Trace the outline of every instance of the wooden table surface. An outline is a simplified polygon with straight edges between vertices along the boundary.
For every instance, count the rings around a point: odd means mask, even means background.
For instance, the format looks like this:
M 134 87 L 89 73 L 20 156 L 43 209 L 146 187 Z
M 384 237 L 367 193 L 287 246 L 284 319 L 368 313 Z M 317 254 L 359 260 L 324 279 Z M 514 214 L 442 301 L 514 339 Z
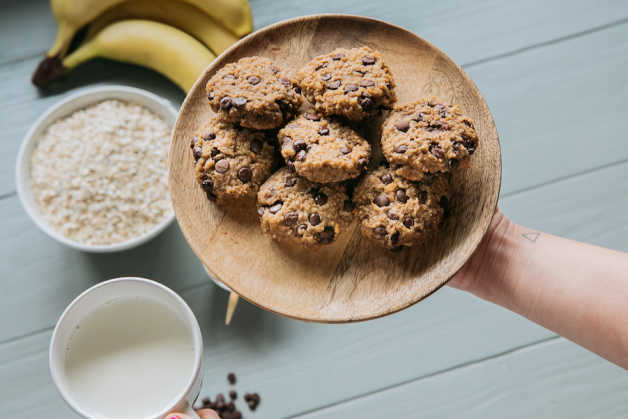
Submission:
M 28 218 L 16 197 L 14 173 L 17 150 L 28 127 L 45 109 L 82 86 L 106 83 L 128 84 L 153 91 L 179 104 L 184 95 L 167 80 L 145 69 L 103 61 L 87 63 L 52 91 L 42 96 L 29 82 L 31 72 L 54 38 L 55 24 L 46 0 L 5 2 L 0 13 L 0 409 L 8 418 L 74 418 L 55 390 L 48 371 L 47 352 L 52 329 L 63 308 L 84 289 L 107 278 L 135 275 L 156 279 L 182 294 L 199 319 L 206 343 L 204 396 L 228 389 L 225 377 L 230 370 L 238 373 L 238 392 L 258 391 L 263 401 L 251 418 L 628 418 L 628 375 L 625 371 L 508 311 L 447 287 L 423 302 L 397 314 L 373 321 L 349 325 L 320 325 L 288 320 L 241 302 L 230 328 L 223 325 L 227 294 L 212 284 L 175 225 L 145 246 L 115 255 L 90 255 L 68 249 L 46 237 Z M 523 2 L 445 0 L 437 2 L 405 0 L 372 1 L 358 0 L 251 0 L 257 28 L 294 16 L 322 12 L 341 12 L 371 16 L 406 27 L 443 49 L 466 70 L 482 91 L 494 115 L 502 143 L 504 171 L 500 207 L 513 221 L 555 234 L 628 252 L 628 3 L 617 1 L 583 1 L 531 0 Z

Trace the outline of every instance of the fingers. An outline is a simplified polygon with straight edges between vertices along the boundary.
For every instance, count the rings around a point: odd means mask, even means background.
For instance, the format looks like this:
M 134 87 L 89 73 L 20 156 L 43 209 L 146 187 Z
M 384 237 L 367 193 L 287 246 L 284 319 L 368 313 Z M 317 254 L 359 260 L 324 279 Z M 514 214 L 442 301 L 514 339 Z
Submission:
M 197 411 L 197 413 L 201 419 L 221 419 L 214 410 L 208 409 L 201 409 Z M 172 413 L 163 419 L 193 419 L 189 416 L 184 414 L 178 413 Z

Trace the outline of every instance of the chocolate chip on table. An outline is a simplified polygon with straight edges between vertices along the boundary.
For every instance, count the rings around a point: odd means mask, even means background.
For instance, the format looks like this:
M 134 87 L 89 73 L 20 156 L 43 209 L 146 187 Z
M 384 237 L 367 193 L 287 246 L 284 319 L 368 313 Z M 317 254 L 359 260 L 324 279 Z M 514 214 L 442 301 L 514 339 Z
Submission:
M 305 119 L 313 121 L 319 121 L 321 117 L 315 114 L 309 113 L 305 113 L 304 116 Z
M 400 218 L 399 215 L 396 214 L 391 211 L 390 210 L 387 214 L 388 218 L 392 220 L 398 220 Z
M 295 177 L 291 176 L 287 176 L 284 183 L 286 187 L 291 187 L 297 184 L 297 180 Z
M 392 177 L 388 172 L 381 177 L 381 181 L 385 184 L 389 184 L 393 182 L 393 178 Z
M 300 150 L 304 150 L 308 147 L 307 146 L 306 142 L 302 139 L 297 139 L 293 144 L 293 148 L 295 152 L 298 152 Z
M 323 231 L 319 232 L 315 234 L 315 237 L 319 243 L 324 244 L 328 244 L 330 243 L 334 240 L 335 234 L 334 228 L 330 226 L 326 226 Z M 256 393 L 251 396 L 253 396 L 253 400 L 256 400 L 255 395 L 256 397 Z M 260 402 L 258 401 L 255 403 L 255 407 L 257 407 L 257 404 Z M 257 397 L 259 397 L 258 394 Z
M 397 153 L 401 154 L 405 153 L 408 149 L 407 145 L 401 144 L 399 144 L 394 147 L 394 152 Z
M 310 214 L 308 219 L 310 224 L 313 226 L 320 224 L 321 220 L 321 219 L 318 213 L 313 213 L 311 214 Z
M 222 98 L 219 103 L 220 109 L 224 110 L 228 110 L 232 105 L 232 99 L 228 96 L 226 96 Z
M 397 201 L 404 203 L 406 203 L 408 199 L 407 195 L 404 189 L 398 189 L 396 192 L 396 197 Z
M 350 83 L 346 85 L 344 90 L 345 92 L 346 93 L 356 91 L 359 89 L 358 85 L 357 85 L 353 83 Z
M 226 159 L 219 159 L 215 164 L 215 170 L 219 173 L 224 173 L 228 171 L 230 166 L 229 163 Z
M 237 377 L 236 377 L 235 373 L 231 372 L 227 374 L 227 379 L 230 385 L 235 385 L 237 381 Z
M 315 203 L 320 206 L 322 206 L 326 204 L 328 200 L 328 199 L 327 195 L 321 192 L 319 192 L 315 194 L 314 199 Z
M 320 128 L 318 132 L 320 136 L 321 135 L 324 136 L 329 135 L 329 131 L 330 132 L 328 128 Z
M 250 146 L 250 150 L 254 153 L 258 153 L 262 150 L 263 146 L 263 144 L 261 140 L 257 139 L 253 139 L 251 142 Z
M 362 58 L 362 63 L 365 65 L 373 65 L 375 62 L 376 61 L 374 57 L 370 56 L 365 56 L 363 57 Z
M 343 208 L 344 210 L 349 212 L 353 211 L 354 207 L 354 206 L 353 202 L 349 200 L 345 200 L 343 204 Z
M 408 227 L 406 228 L 411 228 L 414 224 L 414 219 L 410 217 L 405 217 L 403 221 L 404 226 Z
M 406 119 L 402 119 L 394 124 L 395 128 L 400 131 L 405 132 L 407 132 L 410 127 L 410 121 Z
M 341 81 L 339 80 L 335 80 L 327 84 L 327 88 L 331 90 L 335 90 L 339 88 L 341 84 Z
M 382 236 L 386 235 L 386 228 L 383 226 L 378 226 L 374 228 L 375 235 L 376 234 Z
M 202 399 L 202 403 L 204 407 L 207 406 L 209 406 L 211 403 L 211 399 L 210 401 L 209 397 L 205 397 Z
M 307 153 L 305 150 L 301 150 L 296 154 L 295 159 L 295 160 L 301 162 L 305 160 L 306 158 Z
M 243 167 L 238 170 L 237 177 L 244 183 L 245 183 L 251 180 L 252 176 L 252 170 L 248 167 Z
M 342 146 L 340 149 L 340 152 L 344 155 L 349 154 L 352 150 L 351 148 L 346 146 Z
M 218 395 L 217 393 L 215 404 L 216 408 L 220 410 L 226 408 L 224 394 L 220 393 Z
M 254 76 L 249 76 L 247 80 L 252 85 L 256 85 L 260 83 L 261 79 L 257 76 L 253 75 Z
M 332 75 L 328 73 L 323 75 L 322 74 L 321 79 L 324 81 L 328 81 L 330 80 L 332 76 Z
M 421 204 L 425 204 L 427 200 L 427 191 L 419 191 L 418 195 L 419 203 Z
M 345 54 L 343 53 L 337 53 L 332 56 L 333 61 L 334 60 L 340 60 L 345 57 Z
M 264 207 L 259 207 L 257 210 L 257 212 L 260 217 L 264 215 L 265 209 L 264 211 Z
M 283 85 L 287 87 L 293 86 L 290 80 L 283 78 L 279 78 L 279 82 Z
M 375 197 L 374 202 L 377 206 L 382 207 L 388 206 L 390 204 L 390 200 L 388 198 L 384 193 L 381 193 Z
M 269 207 L 269 212 L 273 214 L 275 214 L 280 211 L 283 205 L 282 201 L 278 202 Z M 234 382 L 235 384 L 235 381 Z
M 444 156 L 443 150 L 441 148 L 438 144 L 434 143 L 432 143 L 429 147 L 429 152 L 433 155 L 438 158 L 443 158 Z
M 458 166 L 458 162 L 459 163 L 457 159 L 449 159 L 449 167 L 452 169 L 454 169 Z
M 296 224 L 298 220 L 298 213 L 294 211 L 289 211 L 291 212 L 286 213 L 284 217 L 284 224 L 287 226 L 292 226 Z
M 370 87 L 375 85 L 374 81 L 370 80 L 363 80 L 358 84 L 362 87 Z
M 233 104 L 238 107 L 242 106 L 246 104 L 248 100 L 246 98 L 239 96 L 240 97 L 236 97 L 233 101 Z
M 231 390 L 229 393 L 230 399 L 232 400 L 236 400 L 237 398 L 237 392 L 235 390 Z

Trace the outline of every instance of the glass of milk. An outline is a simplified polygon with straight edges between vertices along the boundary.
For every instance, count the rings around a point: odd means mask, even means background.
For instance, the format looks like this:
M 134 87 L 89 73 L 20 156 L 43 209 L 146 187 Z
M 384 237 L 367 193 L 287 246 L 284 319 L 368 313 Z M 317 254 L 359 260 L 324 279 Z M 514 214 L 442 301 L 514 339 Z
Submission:
M 52 335 L 49 358 L 52 377 L 63 398 L 74 411 L 84 417 L 99 419 L 160 419 L 172 411 L 184 412 L 193 417 L 199 417 L 192 411 L 192 405 L 199 393 L 202 379 L 201 368 L 203 348 L 199 325 L 193 313 L 181 297 L 168 288 L 156 282 L 140 278 L 119 278 L 100 283 L 82 293 L 69 305 L 61 316 Z

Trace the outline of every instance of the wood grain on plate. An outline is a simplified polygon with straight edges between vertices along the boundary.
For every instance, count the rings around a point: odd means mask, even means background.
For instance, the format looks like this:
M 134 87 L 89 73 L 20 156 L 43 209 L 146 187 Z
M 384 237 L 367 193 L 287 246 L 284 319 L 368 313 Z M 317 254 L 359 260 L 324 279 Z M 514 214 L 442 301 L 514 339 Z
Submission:
M 422 299 L 443 285 L 464 263 L 472 253 L 488 228 L 498 200 L 501 176 L 501 160 L 498 136 L 491 114 L 475 85 L 453 61 L 437 48 L 406 30 L 374 19 L 345 15 L 318 15 L 293 19 L 268 27 L 245 38 L 212 63 L 187 96 L 175 126 L 170 154 L 170 188 L 177 219 L 188 242 L 196 254 L 215 276 L 246 299 L 268 310 L 299 319 L 323 322 L 344 322 L 370 319 L 398 311 Z M 337 47 L 355 47 L 365 45 L 379 51 L 390 68 L 397 84 L 398 103 L 403 104 L 430 94 L 446 102 L 458 103 L 474 123 L 480 139 L 478 151 L 472 156 L 472 168 L 457 173 L 453 178 L 454 197 L 450 216 L 437 236 L 425 245 L 393 253 L 372 246 L 359 235 L 357 227 L 330 246 L 314 251 L 287 248 L 262 235 L 252 206 L 224 210 L 209 202 L 193 177 L 193 161 L 189 149 L 190 138 L 211 113 L 204 88 L 208 79 L 223 65 L 246 56 L 259 55 L 271 58 L 281 67 L 293 72 L 314 56 L 326 53 Z M 379 130 L 373 125 L 366 135 L 371 142 L 378 141 Z

